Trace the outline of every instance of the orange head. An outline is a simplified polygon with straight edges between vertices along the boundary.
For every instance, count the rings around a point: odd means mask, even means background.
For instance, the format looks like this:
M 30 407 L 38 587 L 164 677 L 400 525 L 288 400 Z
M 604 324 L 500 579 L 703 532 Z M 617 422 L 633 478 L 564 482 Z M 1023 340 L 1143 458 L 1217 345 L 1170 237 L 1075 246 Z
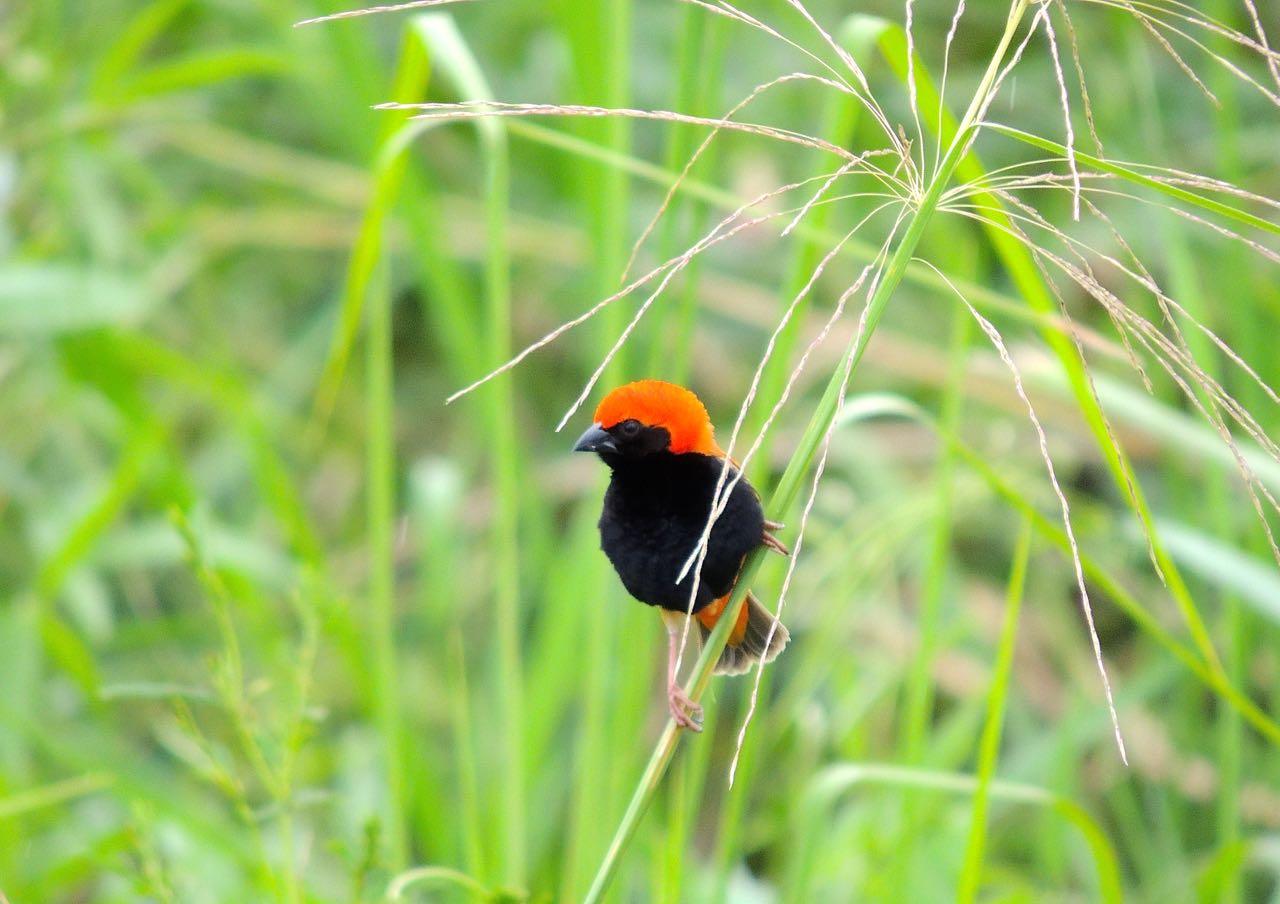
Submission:
M 576 450 L 621 454 L 633 450 L 637 452 L 668 451 L 676 454 L 693 453 L 720 457 L 724 454 L 715 442 L 711 422 L 705 407 L 693 392 L 678 385 L 656 380 L 642 380 L 617 387 L 601 401 L 595 412 L 595 424 L 578 442 Z

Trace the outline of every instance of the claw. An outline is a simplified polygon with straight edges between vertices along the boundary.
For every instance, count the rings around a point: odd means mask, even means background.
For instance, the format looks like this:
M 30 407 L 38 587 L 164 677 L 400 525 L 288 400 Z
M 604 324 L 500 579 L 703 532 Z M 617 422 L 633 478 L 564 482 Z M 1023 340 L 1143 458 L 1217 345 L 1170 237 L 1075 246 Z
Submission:
M 781 522 L 768 520 L 764 520 L 764 528 L 766 532 L 773 532 L 775 533 L 785 528 L 785 524 Z
M 694 732 L 701 732 L 703 728 L 703 708 L 687 696 L 678 684 L 668 686 L 668 697 L 669 707 L 673 720 L 680 726 Z
M 762 538 L 762 544 L 767 547 L 785 556 L 790 556 L 790 549 L 776 537 L 766 530 Z

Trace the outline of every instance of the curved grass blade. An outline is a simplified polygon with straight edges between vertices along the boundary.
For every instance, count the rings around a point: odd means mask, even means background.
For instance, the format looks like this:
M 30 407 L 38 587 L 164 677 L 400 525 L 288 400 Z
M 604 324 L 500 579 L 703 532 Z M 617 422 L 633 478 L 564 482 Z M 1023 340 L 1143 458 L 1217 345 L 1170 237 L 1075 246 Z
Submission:
M 1280 235 L 1280 223 L 1271 221 L 1228 204 L 1145 174 L 1125 163 L 1104 159 L 1077 150 L 1074 155 L 1080 163 L 1156 191 L 1176 200 L 1210 211 L 1223 217 L 1272 234 Z M 1035 147 L 1060 155 L 1066 153 L 1067 148 L 1055 141 L 1009 126 L 988 121 L 984 127 Z
M 824 770 L 815 777 L 805 797 L 805 810 L 811 817 L 804 819 L 804 825 L 821 826 L 826 824 L 825 812 L 834 805 L 839 796 L 860 786 L 875 785 L 903 788 L 914 788 L 954 794 L 970 795 L 978 792 L 979 782 L 974 776 L 869 763 L 835 765 Z M 993 780 L 988 788 L 991 799 L 1043 807 L 1055 813 L 1076 828 L 1088 846 L 1097 872 L 1098 896 L 1108 904 L 1119 904 L 1123 901 L 1122 885 L 1116 852 L 1105 832 L 1083 807 L 1071 800 L 1036 786 Z M 788 891 L 788 900 L 806 900 L 807 877 L 803 862 Z M 801 852 L 814 845 L 801 840 L 797 843 Z

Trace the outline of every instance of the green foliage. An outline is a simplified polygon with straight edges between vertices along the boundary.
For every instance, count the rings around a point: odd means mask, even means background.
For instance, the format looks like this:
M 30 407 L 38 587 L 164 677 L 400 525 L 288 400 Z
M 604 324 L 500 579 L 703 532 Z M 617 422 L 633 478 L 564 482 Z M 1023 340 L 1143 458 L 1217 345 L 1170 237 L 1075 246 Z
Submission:
M 1058 79 L 1045 41 L 1033 41 L 989 110 L 982 101 L 1040 4 L 971 4 L 950 47 L 953 4 L 914 1 L 910 44 L 900 2 L 807 5 L 836 47 L 787 3 L 746 6 L 794 44 L 689 3 L 473 3 L 292 26 L 329 6 L 112 1 L 18 4 L 0 32 L 0 652 L 0 896 L 13 901 L 579 901 L 588 893 L 614 901 L 1273 900 L 1280 825 L 1280 587 L 1266 525 L 1276 525 L 1277 323 L 1274 78 L 1255 46 L 1197 30 L 1208 54 L 1175 41 L 1198 85 L 1129 12 L 1093 2 L 1051 3 L 1079 147 L 1065 140 Z M 783 614 L 794 640 L 764 676 L 729 785 L 754 678 L 709 681 L 717 636 L 694 669 L 708 711 L 704 735 L 682 739 L 666 721 L 657 618 L 627 598 L 598 550 L 599 469 L 573 457 L 556 425 L 648 295 L 625 298 L 447 407 L 443 400 L 617 289 L 635 240 L 664 203 L 628 279 L 678 256 L 753 196 L 814 179 L 749 211 L 779 216 L 687 261 L 593 390 L 642 375 L 688 382 L 707 400 L 723 441 L 754 379 L 759 396 L 741 420 L 739 455 L 770 425 L 748 467 L 798 552 Z M 709 129 L 667 121 L 476 118 L 468 128 L 373 105 L 494 98 L 721 115 L 758 86 L 802 69 L 833 79 L 846 47 L 922 171 L 914 194 L 853 237 L 845 235 L 908 179 L 905 164 L 878 186 L 855 174 L 778 235 L 841 160 L 808 148 L 723 130 L 682 174 Z M 872 112 L 847 94 L 798 80 L 772 86 L 736 115 L 859 152 L 886 144 Z M 1076 545 L 1131 761 L 1120 764 L 1074 580 Z M 1072 514 L 1069 531 L 1002 352 L 1007 349 L 1036 412 Z M 879 265 L 792 385 L 796 363 L 870 263 Z M 789 566 L 775 557 L 749 563 L 754 590 L 773 606 Z M 1242 36 L 1256 35 L 1247 5 L 1219 0 L 1202 9 Z M 1053 256 L 1082 267 L 1122 312 L 1055 268 Z M 1087 118 L 1071 65 L 1074 42 L 1093 97 Z M 1078 222 L 1065 156 L 1087 177 Z M 1161 326 L 1169 347 L 1133 328 L 1125 310 Z M 1055 181 L 1014 187 L 1011 166 Z M 816 461 L 826 472 L 806 510 Z

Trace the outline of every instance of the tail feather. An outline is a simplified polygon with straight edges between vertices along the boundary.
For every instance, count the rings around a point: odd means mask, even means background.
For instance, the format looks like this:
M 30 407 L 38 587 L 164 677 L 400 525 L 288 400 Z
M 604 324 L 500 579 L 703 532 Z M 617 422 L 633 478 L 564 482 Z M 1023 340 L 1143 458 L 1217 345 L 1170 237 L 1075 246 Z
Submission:
M 724 648 L 714 668 L 714 673 L 731 675 L 744 674 L 758 661 L 771 662 L 782 650 L 789 641 L 789 631 L 749 592 L 744 603 L 745 627 L 739 639 L 731 638 Z M 700 621 L 701 639 L 705 642 L 711 632 L 711 628 Z

